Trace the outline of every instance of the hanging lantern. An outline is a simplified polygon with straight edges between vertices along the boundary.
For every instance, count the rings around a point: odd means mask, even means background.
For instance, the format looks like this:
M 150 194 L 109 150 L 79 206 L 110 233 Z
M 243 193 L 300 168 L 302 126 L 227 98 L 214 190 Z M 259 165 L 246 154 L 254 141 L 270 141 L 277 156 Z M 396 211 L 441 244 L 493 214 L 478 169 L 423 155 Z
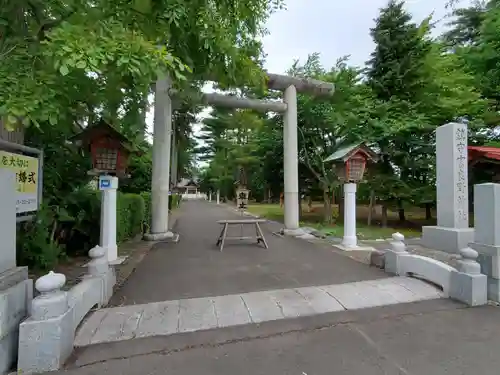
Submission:
M 352 145 L 340 149 L 325 160 L 325 162 L 332 162 L 337 176 L 340 181 L 349 183 L 362 181 L 366 168 L 366 163 L 376 161 L 377 157 L 373 150 L 362 144 L 360 145 Z
M 120 177 L 127 177 L 126 170 L 132 149 L 127 139 L 110 125 L 101 119 L 98 123 L 90 126 L 73 138 L 90 151 L 92 163 L 92 169 L 88 174 L 95 175 L 112 175 Z

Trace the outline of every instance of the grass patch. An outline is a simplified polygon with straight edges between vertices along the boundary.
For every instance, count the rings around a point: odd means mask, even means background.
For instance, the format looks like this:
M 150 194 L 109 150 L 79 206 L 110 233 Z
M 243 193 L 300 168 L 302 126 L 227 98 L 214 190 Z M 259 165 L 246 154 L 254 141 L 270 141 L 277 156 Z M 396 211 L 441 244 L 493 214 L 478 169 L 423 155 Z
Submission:
M 363 240 L 370 240 L 384 238 L 389 238 L 393 233 L 398 232 L 402 233 L 406 237 L 420 237 L 421 231 L 414 228 L 409 228 L 401 227 L 395 228 L 389 227 L 385 228 L 375 225 L 371 226 L 358 222 L 357 225 L 357 231 L 358 239 Z M 341 238 L 343 235 L 343 226 L 339 224 L 326 225 L 322 223 L 323 218 L 323 214 L 321 210 L 316 209 L 312 212 L 307 212 L 305 205 L 304 207 L 301 226 L 305 226 L 312 227 L 319 230 L 328 235 Z M 247 209 L 248 212 L 276 221 L 283 222 L 284 211 L 278 204 L 250 204 Z
M 358 240 L 364 240 L 385 239 L 390 238 L 393 233 L 398 232 L 402 233 L 406 238 L 416 237 L 420 237 L 421 232 L 415 230 L 410 228 L 384 228 L 376 226 L 367 226 L 358 222 L 356 226 Z M 330 236 L 342 238 L 344 229 L 343 225 L 335 224 L 329 226 L 321 224 L 304 222 L 301 225 L 315 228 Z

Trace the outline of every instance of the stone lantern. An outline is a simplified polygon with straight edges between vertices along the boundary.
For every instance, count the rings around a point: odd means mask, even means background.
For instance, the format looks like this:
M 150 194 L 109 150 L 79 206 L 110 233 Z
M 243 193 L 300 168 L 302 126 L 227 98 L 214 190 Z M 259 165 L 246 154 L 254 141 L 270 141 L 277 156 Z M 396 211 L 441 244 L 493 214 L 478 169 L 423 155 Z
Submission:
M 129 157 L 133 150 L 132 146 L 125 136 L 124 136 L 105 121 L 102 119 L 98 122 L 89 126 L 71 139 L 76 144 L 91 152 L 92 168 L 87 174 L 99 177 L 98 188 L 102 191 L 101 210 L 100 246 L 106 249 L 107 257 L 108 261 L 112 264 L 116 264 L 120 263 L 117 255 L 116 232 L 116 205 L 118 182 L 118 177 L 123 178 L 128 177 L 126 171 Z
M 324 162 L 333 164 L 337 177 L 344 183 L 344 236 L 340 247 L 345 250 L 351 250 L 360 249 L 357 244 L 356 227 L 356 193 L 357 183 L 362 181 L 368 163 L 376 162 L 378 158 L 374 151 L 362 143 L 350 145 L 341 148 L 327 158 Z

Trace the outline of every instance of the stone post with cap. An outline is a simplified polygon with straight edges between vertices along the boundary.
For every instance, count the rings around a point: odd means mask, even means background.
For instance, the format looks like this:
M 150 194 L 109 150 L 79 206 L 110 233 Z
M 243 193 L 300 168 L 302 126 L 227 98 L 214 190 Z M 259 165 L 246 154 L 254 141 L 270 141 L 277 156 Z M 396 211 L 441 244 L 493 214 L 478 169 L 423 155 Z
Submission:
M 116 276 L 113 268 L 109 266 L 109 263 L 106 256 L 106 249 L 98 245 L 89 251 L 89 255 L 91 259 L 87 266 L 88 268 L 88 273 L 87 277 L 91 277 L 98 278 L 101 283 L 100 306 L 106 305 L 113 294 L 113 289 L 116 282 Z
M 481 273 L 481 266 L 477 261 L 478 255 L 477 251 L 469 247 L 466 247 L 460 250 L 461 259 L 458 262 L 457 270 L 452 270 L 450 277 L 450 289 L 449 296 L 454 299 L 458 300 L 467 304 L 470 306 L 477 306 L 487 304 L 487 276 Z
M 39 278 L 35 284 L 35 289 L 41 294 L 33 300 L 31 316 L 20 325 L 19 338 L 18 372 L 25 374 L 36 373 L 60 369 L 72 352 L 74 339 L 73 316 L 68 303 L 68 293 L 62 290 L 66 280 L 65 274 L 51 272 Z
M 93 307 L 106 305 L 111 297 L 116 280 L 114 269 L 110 267 L 106 254 L 106 249 L 100 246 L 96 246 L 88 252 L 91 260 L 88 264 L 88 273 L 81 281 L 67 292 L 62 290 L 67 278 L 62 274 L 51 272 L 39 278 L 34 285 L 39 294 L 32 302 L 31 315 L 20 324 L 19 335 L 19 346 L 18 369 L 19 373 L 28 374 L 59 370 L 72 352 L 76 328 L 85 316 Z
M 386 250 L 384 255 L 385 259 L 385 271 L 389 273 L 399 275 L 400 273 L 400 266 L 401 258 L 410 254 L 406 251 L 406 246 L 404 242 L 404 235 L 398 232 L 397 232 L 392 235 L 392 241 L 390 242 L 391 248 Z
M 496 183 L 483 183 L 474 186 L 474 218 L 475 232 L 474 241 L 468 245 L 479 253 L 478 262 L 480 263 L 482 273 L 487 276 L 488 299 L 496 302 L 500 302 L 500 208 L 500 184 Z

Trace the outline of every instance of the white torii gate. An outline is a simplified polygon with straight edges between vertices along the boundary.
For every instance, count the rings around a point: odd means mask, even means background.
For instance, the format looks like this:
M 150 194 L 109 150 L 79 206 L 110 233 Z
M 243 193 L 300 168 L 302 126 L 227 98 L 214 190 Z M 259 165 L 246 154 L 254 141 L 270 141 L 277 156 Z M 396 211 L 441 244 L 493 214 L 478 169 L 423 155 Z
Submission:
M 319 96 L 332 95 L 334 91 L 334 84 L 315 80 L 275 74 L 267 74 L 267 84 L 270 89 L 284 91 L 283 102 L 273 102 L 261 100 L 240 98 L 218 94 L 203 94 L 203 102 L 208 105 L 252 109 L 266 112 L 272 111 L 284 114 L 284 217 L 285 233 L 293 235 L 299 233 L 298 181 L 297 118 L 297 93 L 307 93 Z M 171 96 L 174 92 L 171 87 L 171 81 L 168 76 L 158 77 L 155 86 L 154 123 L 153 138 L 152 196 L 151 203 L 151 222 L 150 233 L 144 237 L 148 240 L 162 240 L 172 238 L 174 234 L 169 231 L 168 214 L 168 207 L 170 183 L 170 170 L 172 127 L 172 103 Z

